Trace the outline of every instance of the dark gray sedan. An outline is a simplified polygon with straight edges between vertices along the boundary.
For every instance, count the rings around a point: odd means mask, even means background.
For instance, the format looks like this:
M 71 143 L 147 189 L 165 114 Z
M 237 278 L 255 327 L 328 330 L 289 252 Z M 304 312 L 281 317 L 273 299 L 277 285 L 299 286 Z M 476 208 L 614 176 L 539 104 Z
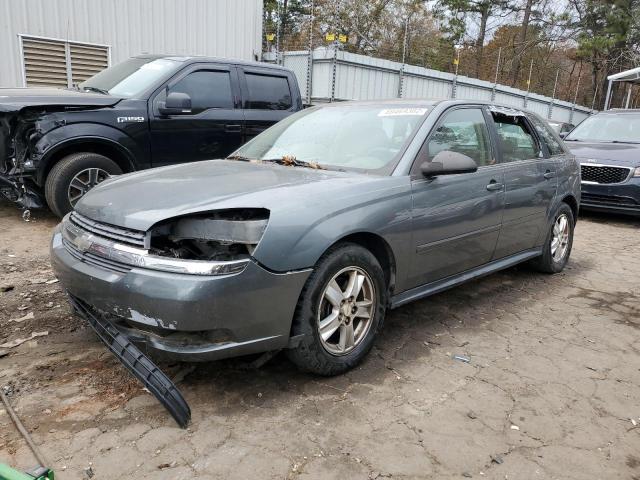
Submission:
M 114 177 L 89 192 L 57 228 L 52 241 L 52 264 L 77 309 L 106 323 L 112 336 L 119 334 L 150 351 L 186 360 L 208 360 L 286 348 L 295 365 L 321 375 L 339 374 L 355 366 L 370 350 L 387 310 L 527 260 L 543 272 L 560 272 L 568 261 L 580 198 L 580 169 L 555 132 L 535 114 L 471 101 L 395 101 L 340 103 L 306 109 L 276 124 L 226 159 L 178 165 Z

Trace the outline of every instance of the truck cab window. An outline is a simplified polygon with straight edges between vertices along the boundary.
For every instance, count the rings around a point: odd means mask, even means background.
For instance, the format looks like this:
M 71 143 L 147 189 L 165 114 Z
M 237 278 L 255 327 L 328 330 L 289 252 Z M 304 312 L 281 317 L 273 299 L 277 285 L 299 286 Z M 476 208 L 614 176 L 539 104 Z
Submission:
M 224 71 L 216 71 L 202 70 L 193 72 L 189 74 L 170 87 L 169 92 L 178 92 L 187 94 L 191 97 L 192 107 L 192 113 L 196 114 L 208 109 L 214 108 L 225 109 L 234 109 L 230 77 L 229 73 Z M 163 94 L 159 99 L 164 100 Z
M 248 98 L 245 108 L 250 109 L 283 110 L 289 110 L 292 106 L 292 96 L 287 78 L 283 76 L 275 76 L 249 73 L 245 73 L 246 82 L 248 93 Z

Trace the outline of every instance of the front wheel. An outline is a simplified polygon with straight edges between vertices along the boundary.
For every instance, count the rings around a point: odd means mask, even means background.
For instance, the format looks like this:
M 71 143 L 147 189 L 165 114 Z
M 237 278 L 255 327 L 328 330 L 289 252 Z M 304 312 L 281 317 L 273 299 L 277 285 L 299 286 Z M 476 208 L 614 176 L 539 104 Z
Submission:
M 571 208 L 566 204 L 562 202 L 556 212 L 551 223 L 545 242 L 542 255 L 533 260 L 532 265 L 538 270 L 547 273 L 557 273 L 563 270 L 568 261 L 572 247 L 575 221 Z
M 302 370 L 325 376 L 340 374 L 356 366 L 368 353 L 383 322 L 387 298 L 387 289 L 384 273 L 378 261 L 371 252 L 356 244 L 345 244 L 331 250 L 324 255 L 307 281 L 297 307 L 292 330 L 294 336 L 304 334 L 300 344 L 288 352 L 289 358 Z
M 45 185 L 45 196 L 48 205 L 55 215 L 62 217 L 73 209 L 78 201 L 91 189 L 111 176 L 121 174 L 122 170 L 114 161 L 102 155 L 89 152 L 82 152 L 68 155 L 55 164 L 47 177 Z

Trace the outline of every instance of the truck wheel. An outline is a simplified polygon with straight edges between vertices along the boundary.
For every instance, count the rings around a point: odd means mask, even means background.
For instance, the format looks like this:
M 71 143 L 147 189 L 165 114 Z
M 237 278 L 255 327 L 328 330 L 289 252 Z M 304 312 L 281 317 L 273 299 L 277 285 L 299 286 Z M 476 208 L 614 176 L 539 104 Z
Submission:
M 89 190 L 110 176 L 123 173 L 120 167 L 113 161 L 105 156 L 89 152 L 81 152 L 68 155 L 57 162 L 49 173 L 45 185 L 45 196 L 48 205 L 55 215 L 62 217 L 73 209 L 80 198 Z
M 539 271 L 546 273 L 558 273 L 562 271 L 567 263 L 571 252 L 575 222 L 571 208 L 565 203 L 561 203 L 555 214 L 551 223 L 549 229 L 545 242 L 542 255 L 532 260 L 531 265 Z
M 288 357 L 302 370 L 325 376 L 340 374 L 356 366 L 364 358 L 371 348 L 384 319 L 387 299 L 387 289 L 383 270 L 373 254 L 359 245 L 344 244 L 327 252 L 319 262 L 305 285 L 298 304 L 293 323 L 292 336 L 304 335 L 296 348 L 287 351 Z

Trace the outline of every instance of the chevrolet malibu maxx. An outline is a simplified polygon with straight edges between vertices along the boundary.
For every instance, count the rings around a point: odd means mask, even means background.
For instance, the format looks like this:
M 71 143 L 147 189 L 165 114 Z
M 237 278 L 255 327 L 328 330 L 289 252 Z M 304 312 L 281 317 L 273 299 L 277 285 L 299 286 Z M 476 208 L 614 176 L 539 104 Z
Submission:
M 52 264 L 77 310 L 99 320 L 117 335 L 148 352 L 188 361 L 204 361 L 283 349 L 300 369 L 322 375 L 336 375 L 357 365 L 366 356 L 382 326 L 386 311 L 472 279 L 527 261 L 543 273 L 561 272 L 569 258 L 580 197 L 580 167 L 554 131 L 534 113 L 477 102 L 396 101 L 337 103 L 299 111 L 262 133 L 225 159 L 170 166 L 109 178 L 85 195 L 57 228 L 52 240 Z

